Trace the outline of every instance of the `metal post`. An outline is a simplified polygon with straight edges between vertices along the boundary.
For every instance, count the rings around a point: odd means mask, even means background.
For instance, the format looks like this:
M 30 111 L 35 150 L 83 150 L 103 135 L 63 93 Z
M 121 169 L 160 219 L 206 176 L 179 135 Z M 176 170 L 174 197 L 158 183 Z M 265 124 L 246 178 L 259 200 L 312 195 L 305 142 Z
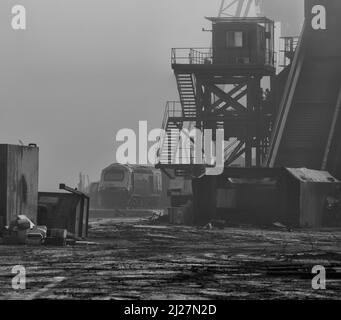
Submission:
M 247 111 L 245 129 L 245 135 L 246 133 L 245 142 L 245 167 L 247 168 L 251 168 L 252 166 L 252 141 L 253 139 L 251 131 L 249 127 L 253 116 L 253 82 L 252 78 L 248 78 L 247 88 L 248 86 L 247 93 Z

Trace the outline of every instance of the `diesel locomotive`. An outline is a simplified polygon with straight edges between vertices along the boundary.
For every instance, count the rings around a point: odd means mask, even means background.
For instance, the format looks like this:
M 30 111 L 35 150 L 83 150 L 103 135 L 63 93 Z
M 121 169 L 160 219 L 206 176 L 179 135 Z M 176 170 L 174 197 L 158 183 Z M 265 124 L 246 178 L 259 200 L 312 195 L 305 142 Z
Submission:
M 105 209 L 120 208 L 157 208 L 160 206 L 162 191 L 162 178 L 161 171 L 152 167 L 136 165 L 131 165 L 113 164 L 102 170 L 102 172 L 98 187 L 98 206 Z

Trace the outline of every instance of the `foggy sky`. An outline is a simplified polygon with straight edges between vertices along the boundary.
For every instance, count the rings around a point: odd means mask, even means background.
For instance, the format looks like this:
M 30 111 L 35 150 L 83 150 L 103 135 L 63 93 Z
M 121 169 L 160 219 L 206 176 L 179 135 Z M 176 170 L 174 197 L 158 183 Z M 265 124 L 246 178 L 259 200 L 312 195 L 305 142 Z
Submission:
M 139 120 L 148 120 L 150 129 L 160 127 L 166 100 L 178 100 L 176 85 L 170 65 L 170 48 L 175 47 L 207 47 L 210 43 L 210 34 L 201 32 L 201 27 L 210 28 L 203 16 L 217 16 L 220 0 L 17 0 L 0 0 L 0 143 L 17 144 L 19 138 L 26 144 L 33 142 L 40 146 L 40 190 L 54 190 L 61 181 L 76 187 L 79 171 L 89 175 L 91 180 L 98 180 L 101 168 L 115 161 L 115 134 L 121 128 L 135 128 Z M 11 27 L 11 7 L 17 4 L 25 5 L 27 12 L 27 31 L 13 31 Z

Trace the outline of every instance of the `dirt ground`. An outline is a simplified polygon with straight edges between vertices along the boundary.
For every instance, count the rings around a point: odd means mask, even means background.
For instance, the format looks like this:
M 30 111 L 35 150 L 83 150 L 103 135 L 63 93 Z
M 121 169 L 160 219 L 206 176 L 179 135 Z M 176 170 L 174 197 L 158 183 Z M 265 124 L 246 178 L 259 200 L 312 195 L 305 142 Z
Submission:
M 193 227 L 161 225 L 156 225 L 143 218 L 91 218 L 88 240 L 96 243 L 62 247 L 0 246 L 0 299 L 196 299 L 341 299 L 341 230 L 303 231 L 292 231 L 246 227 L 218 229 L 211 230 Z M 313 265 L 323 265 L 328 268 L 327 290 L 313 290 L 311 283 L 312 276 L 311 272 Z M 13 276 L 11 272 L 14 265 L 22 265 L 26 267 L 27 282 L 25 290 L 15 291 L 11 286 Z

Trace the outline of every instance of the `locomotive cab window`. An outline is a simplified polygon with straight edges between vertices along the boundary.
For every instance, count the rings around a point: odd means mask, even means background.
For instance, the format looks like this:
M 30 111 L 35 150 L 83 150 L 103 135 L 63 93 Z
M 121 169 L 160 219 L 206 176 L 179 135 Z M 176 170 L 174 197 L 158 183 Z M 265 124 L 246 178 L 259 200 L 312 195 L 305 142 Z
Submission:
M 244 33 L 241 31 L 227 31 L 226 34 L 226 44 L 227 48 L 242 48 L 244 45 Z
M 106 173 L 105 172 L 104 180 L 107 181 L 123 181 L 124 179 L 124 172 L 120 171 L 110 171 Z

